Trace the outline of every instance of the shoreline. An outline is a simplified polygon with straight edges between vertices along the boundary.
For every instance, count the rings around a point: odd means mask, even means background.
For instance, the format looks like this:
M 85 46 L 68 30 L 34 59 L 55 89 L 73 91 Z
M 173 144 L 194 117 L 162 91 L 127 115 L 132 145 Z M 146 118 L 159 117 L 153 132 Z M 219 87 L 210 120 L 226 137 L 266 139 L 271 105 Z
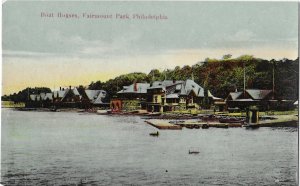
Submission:
M 97 112 L 97 110 L 89 110 L 74 108 L 63 108 L 55 110 L 51 110 L 50 108 L 13 108 L 3 107 L 6 109 L 11 109 L 17 111 L 43 112 L 58 112 L 81 113 L 86 113 L 98 115 L 119 116 L 139 116 L 147 123 L 156 128 L 161 129 L 173 129 L 180 130 L 184 127 L 192 129 L 193 128 L 197 129 L 203 127 L 203 125 L 207 125 L 208 127 L 225 128 L 231 128 L 242 127 L 244 124 L 244 122 L 233 123 L 227 122 L 221 122 L 218 120 L 222 117 L 230 117 L 229 113 L 225 114 L 223 113 L 219 115 L 217 114 L 199 114 L 175 113 L 161 113 L 137 112 L 106 113 L 105 110 L 100 110 L 103 112 Z M 263 115 L 257 124 L 260 127 L 299 127 L 299 121 L 298 114 L 275 114 L 273 115 Z M 243 116 L 233 118 L 243 119 Z

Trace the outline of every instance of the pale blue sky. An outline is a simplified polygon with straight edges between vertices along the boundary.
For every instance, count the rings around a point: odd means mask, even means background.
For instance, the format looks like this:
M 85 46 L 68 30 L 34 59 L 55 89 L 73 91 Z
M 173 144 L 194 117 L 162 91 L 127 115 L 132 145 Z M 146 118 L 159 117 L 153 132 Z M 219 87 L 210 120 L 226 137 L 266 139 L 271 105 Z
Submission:
M 120 74 L 136 71 L 148 72 L 154 68 L 164 69 L 187 64 L 191 65 L 208 57 L 214 58 L 221 58 L 223 54 L 231 53 L 235 56 L 249 54 L 259 57 L 269 59 L 273 58 L 278 59 L 285 57 L 295 59 L 298 55 L 298 15 L 297 2 L 145 2 L 21 2 L 11 1 L 3 4 L 3 93 L 10 93 L 28 86 L 45 86 L 54 87 L 83 84 L 87 84 L 94 80 L 106 80 Z M 82 18 L 76 19 L 41 18 L 41 12 L 54 13 L 73 13 L 82 16 L 82 13 L 105 14 L 145 14 L 166 15 L 168 20 L 120 20 L 116 19 L 104 20 L 97 19 L 91 20 Z

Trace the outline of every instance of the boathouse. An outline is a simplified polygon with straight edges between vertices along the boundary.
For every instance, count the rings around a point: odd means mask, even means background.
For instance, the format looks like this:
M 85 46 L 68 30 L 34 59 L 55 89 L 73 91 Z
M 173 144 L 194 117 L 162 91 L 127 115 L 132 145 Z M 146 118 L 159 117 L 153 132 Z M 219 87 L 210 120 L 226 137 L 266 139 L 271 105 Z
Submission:
M 227 98 L 226 99 L 226 103 L 229 110 L 232 108 L 239 108 L 243 110 L 251 106 L 258 106 L 260 110 L 268 110 L 270 107 L 270 100 L 271 102 L 273 95 L 271 90 L 251 89 L 247 89 L 243 92 L 230 92 Z
M 205 99 L 205 92 L 203 88 L 192 80 L 189 79 L 185 81 L 166 80 L 162 81 L 155 81 L 148 89 L 148 95 L 147 110 L 155 112 L 170 111 L 190 109 L 200 109 L 204 105 Z M 212 104 L 214 100 L 221 99 L 216 97 L 211 94 L 209 90 L 208 90 L 206 95 L 208 104 Z
M 118 92 L 117 93 L 117 97 L 112 99 L 110 104 L 111 109 L 116 110 L 124 110 L 129 111 L 142 109 L 146 109 L 147 90 L 150 86 L 150 84 L 146 83 L 134 83 L 128 86 L 124 86 L 123 89 Z
M 83 108 L 87 109 L 92 107 L 105 108 L 109 107 L 109 103 L 105 103 L 105 99 L 107 95 L 106 91 L 102 90 L 86 90 L 83 88 L 72 87 L 70 85 L 68 88 L 64 88 L 60 87 L 59 90 L 54 91 L 50 93 L 46 93 L 34 94 L 29 95 L 29 99 L 26 103 L 26 107 L 35 107 L 33 108 L 43 107 L 47 108 L 52 107 L 61 108 L 59 107 L 70 108 Z

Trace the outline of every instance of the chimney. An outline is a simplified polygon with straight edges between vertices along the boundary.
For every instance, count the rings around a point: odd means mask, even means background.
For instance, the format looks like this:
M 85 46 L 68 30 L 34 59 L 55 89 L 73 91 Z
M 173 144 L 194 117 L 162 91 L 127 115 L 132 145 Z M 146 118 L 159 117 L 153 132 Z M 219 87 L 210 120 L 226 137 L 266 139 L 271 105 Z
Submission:
M 136 93 L 137 89 L 137 83 L 135 81 L 134 86 L 134 90 Z
M 69 86 L 69 89 L 71 89 L 71 86 Z
M 61 87 L 59 89 L 61 92 Z

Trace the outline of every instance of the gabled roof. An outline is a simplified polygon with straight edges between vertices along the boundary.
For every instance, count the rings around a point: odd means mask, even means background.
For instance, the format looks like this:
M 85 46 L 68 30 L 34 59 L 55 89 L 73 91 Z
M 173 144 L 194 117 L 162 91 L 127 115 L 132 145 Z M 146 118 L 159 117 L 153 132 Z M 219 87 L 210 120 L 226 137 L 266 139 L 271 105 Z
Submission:
M 147 88 L 151 87 L 150 86 L 150 84 L 146 83 L 135 83 L 137 84 L 132 84 L 128 86 L 123 86 L 123 89 L 122 90 L 118 92 L 118 94 L 123 93 L 147 93 Z M 136 85 L 136 90 L 135 88 Z
M 106 91 L 102 90 L 100 90 L 98 96 L 97 97 L 93 102 L 93 104 L 99 104 L 103 103 L 103 100 L 106 96 Z
M 161 88 L 165 90 L 166 88 L 167 87 L 172 86 L 176 84 L 180 84 L 184 82 L 185 81 L 177 81 L 169 80 L 166 80 L 162 81 L 154 81 L 150 87 L 147 89 L 152 89 Z
M 54 98 L 63 98 L 65 95 L 68 89 L 66 90 L 61 90 L 55 91 L 53 92 L 54 96 Z
M 189 95 L 192 91 L 198 97 L 204 97 L 204 88 L 202 87 L 192 80 L 189 79 L 185 81 L 174 81 L 170 80 L 158 81 L 153 82 L 152 86 L 147 89 L 163 88 L 161 89 L 166 90 L 167 90 L 167 94 L 172 94 L 176 93 L 179 95 Z M 208 91 L 208 97 L 210 97 L 214 99 L 222 99 L 220 98 L 214 97 L 211 93 L 211 92 Z
M 178 81 L 174 80 L 176 81 L 170 80 L 165 80 L 163 81 L 154 81 L 152 84 L 152 86 L 165 86 L 165 87 L 180 83 L 183 83 L 183 81 Z
M 197 97 L 204 97 L 204 89 L 199 85 L 192 80 L 188 79 L 189 80 L 186 80 L 184 84 L 185 84 L 185 86 L 186 94 L 189 95 L 191 91 L 193 91 Z
M 35 101 L 37 96 L 36 94 L 32 94 L 28 97 L 30 97 L 30 100 Z
M 252 99 L 257 100 L 261 100 L 265 98 L 273 91 L 271 90 L 262 90 L 250 89 L 246 89 L 246 91 Z
M 241 96 L 243 92 L 230 92 L 229 95 L 230 96 L 232 100 L 236 100 L 237 99 Z
M 52 100 L 52 93 L 41 93 L 39 94 L 32 94 L 28 97 L 30 97 L 30 100 L 34 101 L 47 100 L 47 98 L 50 100 Z
M 73 93 L 75 96 L 79 96 L 80 100 L 82 96 L 80 94 L 76 87 L 72 89 L 65 89 L 65 93 L 61 100 L 64 100 L 66 96 L 67 96 L 69 92 Z
M 165 86 L 166 94 L 176 94 L 174 93 L 178 94 L 180 93 L 182 88 L 184 87 L 183 84 L 184 83 L 178 82 L 180 83 L 175 83 L 166 87 Z
M 65 100 L 66 97 L 70 90 L 71 89 L 66 89 L 64 90 L 65 92 L 62 98 L 61 97 L 61 101 Z
M 80 94 L 77 88 L 75 87 L 74 89 L 70 89 L 73 91 L 74 95 L 80 96 Z
M 99 104 L 103 103 L 102 99 L 106 97 L 106 91 L 102 90 L 85 90 L 85 92 L 87 96 L 91 102 L 91 103 L 95 104 Z
M 87 96 L 90 100 L 93 100 L 97 98 L 100 91 L 101 90 L 85 90 L 85 92 Z
M 45 98 L 44 96 L 43 100 L 48 100 L 46 99 L 51 100 L 54 98 L 52 96 L 54 95 L 51 93 L 46 93 Z
M 44 99 L 44 98 L 46 95 L 46 93 L 40 93 L 40 97 L 43 101 Z

